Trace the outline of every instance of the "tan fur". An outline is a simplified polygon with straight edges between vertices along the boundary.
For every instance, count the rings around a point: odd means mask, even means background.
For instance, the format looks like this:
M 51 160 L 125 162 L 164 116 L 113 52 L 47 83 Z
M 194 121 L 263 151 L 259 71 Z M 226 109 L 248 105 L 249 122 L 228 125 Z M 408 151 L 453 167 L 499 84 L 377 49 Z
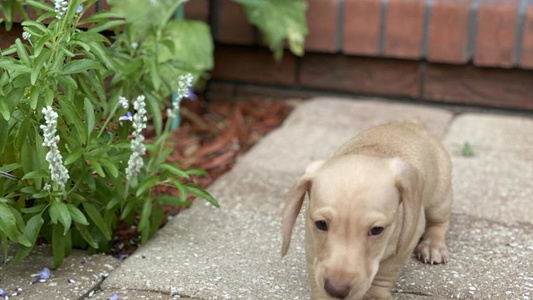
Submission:
M 438 141 L 429 135 L 421 122 L 414 120 L 408 120 L 374 127 L 360 134 L 339 148 L 330 159 L 312 163 L 288 195 L 282 222 L 283 236 L 282 257 L 288 250 L 293 226 L 308 192 L 309 196 L 306 218 L 306 255 L 312 294 L 311 299 L 393 299 L 390 292 L 415 247 L 418 258 L 426 263 L 445 263 L 448 259 L 448 252 L 445 242 L 452 202 L 451 165 L 449 157 Z M 326 221 L 327 231 L 317 230 L 316 221 Z M 383 232 L 377 235 L 368 234 L 373 227 L 384 227 Z M 422 243 L 417 243 L 423 234 Z

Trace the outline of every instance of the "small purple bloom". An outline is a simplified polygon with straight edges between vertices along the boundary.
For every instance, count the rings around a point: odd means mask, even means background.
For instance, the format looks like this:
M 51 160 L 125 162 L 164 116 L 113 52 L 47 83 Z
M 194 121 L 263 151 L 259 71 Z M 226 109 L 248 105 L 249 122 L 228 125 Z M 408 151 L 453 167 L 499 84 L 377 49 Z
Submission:
M 126 254 L 120 254 L 116 256 L 119 260 L 123 260 L 127 258 L 128 257 L 130 256 Z
M 9 294 L 6 292 L 1 288 L 0 289 L 0 297 L 4 299 L 9 299 Z
M 119 298 L 117 294 L 112 294 L 111 296 L 106 299 L 108 300 L 118 300 Z
M 34 283 L 40 283 L 44 282 L 48 279 L 50 278 L 50 271 L 49 269 L 45 267 L 39 273 L 31 275 L 33 277 L 35 277 L 35 279 Z
M 196 94 L 194 93 L 194 89 L 189 87 L 188 92 L 187 98 L 193 101 L 196 101 L 198 98 Z
M 81 13 L 83 9 L 82 5 L 79 5 L 76 10 L 77 13 Z
M 131 112 L 128 111 L 126 115 L 125 116 L 121 116 L 119 119 L 119 121 L 132 121 L 132 116 Z

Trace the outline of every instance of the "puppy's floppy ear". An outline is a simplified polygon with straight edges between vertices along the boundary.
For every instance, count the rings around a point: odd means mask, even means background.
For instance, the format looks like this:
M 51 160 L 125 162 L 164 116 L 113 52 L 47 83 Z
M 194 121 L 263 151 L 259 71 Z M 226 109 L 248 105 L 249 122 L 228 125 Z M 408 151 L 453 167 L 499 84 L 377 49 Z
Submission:
M 418 221 L 420 215 L 421 205 L 420 192 L 423 187 L 423 182 L 418 170 L 401 159 L 399 158 L 393 158 L 390 162 L 392 168 L 395 175 L 395 183 L 400 195 L 400 203 L 403 207 L 403 217 L 396 253 L 407 247 L 414 237 Z
M 310 189 L 315 172 L 322 166 L 325 161 L 315 161 L 308 166 L 305 173 L 291 189 L 286 200 L 282 213 L 282 227 L 283 239 L 281 255 L 285 256 L 289 248 L 293 228 L 303 203 L 306 194 Z

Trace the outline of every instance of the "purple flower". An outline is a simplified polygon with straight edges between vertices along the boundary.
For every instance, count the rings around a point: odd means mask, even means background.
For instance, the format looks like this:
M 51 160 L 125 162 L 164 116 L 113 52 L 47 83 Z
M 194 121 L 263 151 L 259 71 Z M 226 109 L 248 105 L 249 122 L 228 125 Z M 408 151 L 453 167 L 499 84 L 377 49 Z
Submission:
M 76 10 L 77 13 L 81 13 L 83 9 L 82 5 L 79 5 Z
M 130 113 L 129 110 L 125 116 L 121 116 L 119 119 L 119 121 L 132 121 L 133 119 L 131 112 Z
M 129 255 L 125 254 L 120 254 L 116 256 L 119 260 L 123 260 L 129 257 Z
M 119 298 L 117 294 L 112 294 L 111 296 L 106 299 L 108 300 L 118 300 Z
M 189 88 L 188 90 L 188 94 L 187 98 L 193 101 L 197 100 L 198 98 L 196 94 L 195 95 L 194 90 L 193 88 Z
M 9 299 L 9 294 L 6 292 L 1 288 L 0 289 L 0 297 L 4 299 Z
M 31 275 L 33 277 L 35 277 L 35 279 L 34 283 L 40 283 L 44 282 L 48 279 L 49 279 L 51 274 L 49 269 L 45 267 L 39 273 Z

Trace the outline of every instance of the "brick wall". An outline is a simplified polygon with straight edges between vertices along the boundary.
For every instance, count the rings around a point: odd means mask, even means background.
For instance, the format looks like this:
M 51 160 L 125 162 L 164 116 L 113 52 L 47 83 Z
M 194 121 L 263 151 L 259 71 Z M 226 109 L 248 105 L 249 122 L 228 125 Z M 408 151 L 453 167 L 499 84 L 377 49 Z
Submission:
M 533 110 L 533 52 L 533 1 L 527 0 L 306 0 L 309 5 L 307 16 L 310 33 L 306 41 L 306 54 L 302 58 L 286 54 L 283 61 L 277 64 L 272 63 L 267 52 L 256 47 L 259 43 L 259 36 L 254 28 L 247 23 L 243 9 L 227 0 L 213 1 L 193 0 L 187 4 L 187 11 L 193 7 L 203 5 L 206 13 L 204 17 L 214 24 L 214 37 L 217 42 L 216 67 L 212 78 L 226 87 L 230 86 L 234 95 L 240 91 L 249 92 L 250 83 L 264 87 L 254 89 L 260 91 L 272 91 L 272 87 L 283 87 L 287 90 L 309 93 L 314 91 L 341 92 L 357 95 L 371 95 L 401 97 L 421 100 Z M 211 19 L 206 15 L 211 4 Z

